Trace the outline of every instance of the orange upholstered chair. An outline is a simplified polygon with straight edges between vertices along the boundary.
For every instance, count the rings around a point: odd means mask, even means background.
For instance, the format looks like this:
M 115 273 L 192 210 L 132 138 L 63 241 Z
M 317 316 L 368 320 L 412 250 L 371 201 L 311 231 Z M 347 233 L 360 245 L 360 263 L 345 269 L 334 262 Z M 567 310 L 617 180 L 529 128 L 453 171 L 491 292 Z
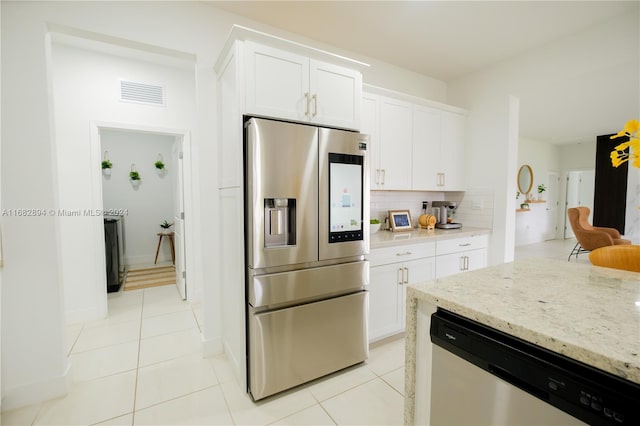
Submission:
M 610 268 L 627 270 L 629 271 L 640 272 L 640 245 L 615 245 L 613 246 L 602 247 L 592 251 L 589 255 L 589 259 L 593 265 L 606 267 Z
M 589 207 L 580 206 L 573 208 L 569 208 L 567 212 L 570 224 L 577 240 L 576 244 L 569 256 L 568 261 L 574 253 L 576 257 L 581 253 L 592 251 L 601 247 L 617 245 L 626 245 L 631 244 L 631 240 L 623 239 L 618 231 L 614 228 L 602 227 L 594 227 L 588 222 L 588 218 L 590 211 Z

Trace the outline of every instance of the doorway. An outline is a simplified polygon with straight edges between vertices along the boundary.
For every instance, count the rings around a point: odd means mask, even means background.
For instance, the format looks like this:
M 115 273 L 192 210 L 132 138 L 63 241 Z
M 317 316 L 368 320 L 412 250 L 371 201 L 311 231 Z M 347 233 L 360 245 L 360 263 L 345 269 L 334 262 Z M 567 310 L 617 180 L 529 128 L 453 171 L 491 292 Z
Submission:
M 187 298 L 185 260 L 183 163 L 183 135 L 135 131 L 119 128 L 103 127 L 99 129 L 101 160 L 111 166 L 103 170 L 101 182 L 103 207 L 107 227 L 117 224 L 118 256 L 109 256 L 111 249 L 107 246 L 107 270 L 119 269 L 120 290 L 126 284 L 128 289 L 156 286 L 171 283 L 175 284 L 183 301 Z M 107 288 L 111 291 L 118 290 L 118 285 L 113 286 L 113 275 L 107 278 Z M 140 179 L 131 180 L 130 173 L 137 173 Z
M 567 218 L 567 209 L 579 206 L 587 206 L 593 213 L 593 206 L 595 182 L 595 170 L 576 170 L 567 173 L 566 181 L 564 217 L 564 239 L 574 238 L 573 232 Z M 588 222 L 592 222 L 590 217 Z

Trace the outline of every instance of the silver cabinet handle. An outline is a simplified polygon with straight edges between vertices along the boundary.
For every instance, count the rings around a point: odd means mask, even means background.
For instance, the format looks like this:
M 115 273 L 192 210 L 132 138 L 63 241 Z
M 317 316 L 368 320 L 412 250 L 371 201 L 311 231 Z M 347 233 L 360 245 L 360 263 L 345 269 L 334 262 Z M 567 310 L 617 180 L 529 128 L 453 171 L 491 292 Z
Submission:
M 462 244 L 459 244 L 460 247 L 466 247 L 472 245 L 471 243 L 466 243 Z
M 402 285 L 403 284 L 404 276 L 403 268 L 398 268 L 398 285 Z
M 406 252 L 402 253 L 396 253 L 396 256 L 403 256 L 410 255 L 413 253 L 409 251 Z
M 386 174 L 386 169 L 381 169 L 382 173 L 382 179 L 381 184 L 383 185 L 385 184 Z
M 314 102 L 314 111 L 312 115 L 314 118 L 317 114 L 317 94 L 311 95 Z
M 446 177 L 445 173 L 440 174 L 442 175 L 442 186 L 446 186 Z
M 409 282 L 409 269 L 406 267 L 404 267 L 404 271 L 406 272 L 406 277 L 403 282 L 406 284 L 410 283 Z M 404 276 L 404 273 L 403 274 Z
M 308 116 L 309 114 L 309 102 L 310 104 L 309 92 L 306 92 L 304 96 L 305 96 L 306 101 L 306 105 L 305 116 Z
M 461 271 L 465 271 L 469 269 L 469 257 L 467 256 L 461 256 L 460 259 L 460 269 Z
M 376 176 L 375 183 L 379 185 L 382 183 L 380 181 L 381 169 L 376 169 Z

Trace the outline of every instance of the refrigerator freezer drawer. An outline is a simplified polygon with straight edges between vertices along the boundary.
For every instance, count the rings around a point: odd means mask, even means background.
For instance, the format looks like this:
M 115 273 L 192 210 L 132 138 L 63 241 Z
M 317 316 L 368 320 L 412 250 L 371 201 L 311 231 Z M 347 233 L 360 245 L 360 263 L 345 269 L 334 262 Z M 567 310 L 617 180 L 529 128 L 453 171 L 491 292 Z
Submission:
M 368 261 L 353 262 L 273 274 L 257 275 L 249 278 L 248 303 L 254 308 L 273 308 L 302 303 L 312 300 L 350 293 L 362 290 L 369 284 L 369 270 Z
M 281 391 L 361 362 L 368 358 L 367 315 L 368 292 L 360 292 L 355 294 L 260 314 L 249 313 L 249 388 L 255 401 Z

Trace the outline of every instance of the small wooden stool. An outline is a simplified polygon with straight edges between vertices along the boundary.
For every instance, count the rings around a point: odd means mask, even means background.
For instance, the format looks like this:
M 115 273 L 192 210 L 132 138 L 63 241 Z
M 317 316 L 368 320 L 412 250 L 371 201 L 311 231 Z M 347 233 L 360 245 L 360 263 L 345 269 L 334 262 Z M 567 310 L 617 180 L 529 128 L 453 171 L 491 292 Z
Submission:
M 172 263 L 175 264 L 175 257 L 174 236 L 174 232 L 160 232 L 159 234 L 158 232 L 159 239 L 157 249 L 156 251 L 154 264 L 158 263 L 157 262 L 158 257 L 163 237 L 168 237 L 170 244 L 171 249 Z

